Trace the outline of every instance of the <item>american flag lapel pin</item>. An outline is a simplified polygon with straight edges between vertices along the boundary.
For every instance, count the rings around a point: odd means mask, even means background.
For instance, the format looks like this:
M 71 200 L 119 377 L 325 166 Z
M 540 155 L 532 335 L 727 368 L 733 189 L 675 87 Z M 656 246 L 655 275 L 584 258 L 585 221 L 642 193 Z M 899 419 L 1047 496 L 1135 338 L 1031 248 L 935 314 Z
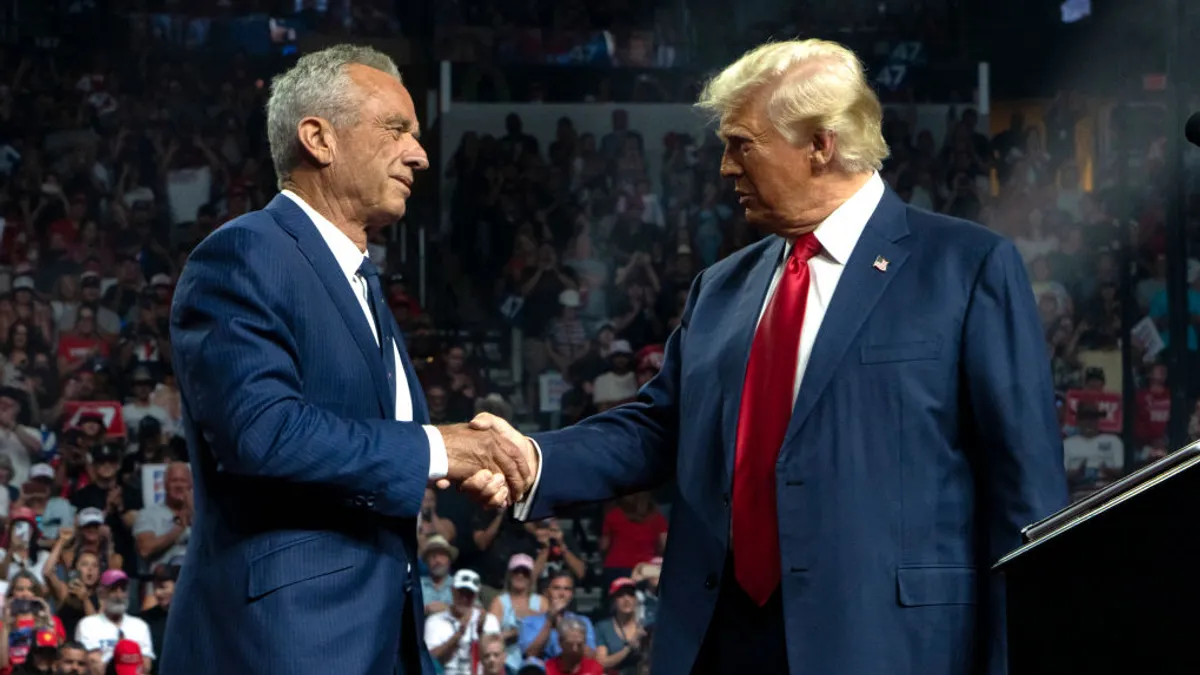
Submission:
M 881 272 L 886 272 L 889 264 L 888 260 L 882 256 L 877 256 L 873 263 L 873 267 L 877 270 Z

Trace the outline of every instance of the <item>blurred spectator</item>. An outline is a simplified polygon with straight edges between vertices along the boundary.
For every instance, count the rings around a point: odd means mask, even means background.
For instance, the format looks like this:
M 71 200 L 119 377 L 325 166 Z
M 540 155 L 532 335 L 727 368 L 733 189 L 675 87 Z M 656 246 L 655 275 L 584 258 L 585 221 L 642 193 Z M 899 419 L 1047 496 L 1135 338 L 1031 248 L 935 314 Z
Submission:
M 519 667 L 523 657 L 518 641 L 522 622 L 526 617 L 544 613 L 548 606 L 548 599 L 536 592 L 533 579 L 534 561 L 529 555 L 518 553 L 509 558 L 508 570 L 503 591 L 492 600 L 488 611 L 499 620 L 505 653 L 505 662 L 508 667 L 515 669 Z
M 50 614 L 49 598 L 43 585 L 39 583 L 36 577 L 28 571 L 20 571 L 4 584 L 7 588 L 4 593 L 4 612 L 15 621 L 26 615 L 47 626 L 52 628 L 61 639 L 67 635 L 64 625 L 57 616 Z
M 479 575 L 472 570 L 465 569 L 457 571 L 452 582 L 454 596 L 452 605 L 448 609 L 425 618 L 425 642 L 433 659 L 442 666 L 442 672 L 446 675 L 473 675 L 479 662 L 479 642 L 483 635 L 500 635 L 500 625 L 496 618 L 476 605 L 481 586 Z
M 0 454 L 8 459 L 12 467 L 11 484 L 22 485 L 27 479 L 30 466 L 39 458 L 42 451 L 42 439 L 37 429 L 20 423 L 23 409 L 28 399 L 25 393 L 11 387 L 0 387 Z
M 105 527 L 111 536 L 113 550 L 123 560 L 123 568 L 127 574 L 137 574 L 137 558 L 132 529 L 143 507 L 143 497 L 140 485 L 140 476 L 132 483 L 119 481 L 120 444 L 110 443 L 96 446 L 91 450 L 91 478 L 88 484 L 76 490 L 72 498 L 72 504 L 81 514 L 89 509 L 100 513 Z
M 179 567 L 172 565 L 160 565 L 155 569 L 151 579 L 153 592 L 149 598 L 152 606 L 142 612 L 141 617 L 146 623 L 149 629 L 153 648 L 155 654 L 162 654 L 163 638 L 179 571 Z M 148 674 L 158 672 L 158 663 L 155 659 Z
M 121 638 L 114 648 L 112 656 L 106 669 L 105 673 L 115 675 L 143 675 L 150 672 L 150 659 L 145 653 L 141 645 L 137 641 Z
M 426 542 L 435 535 L 440 536 L 448 543 L 456 542 L 457 529 L 453 521 L 438 514 L 438 499 L 437 492 L 432 488 L 427 488 L 423 497 L 421 509 L 418 520 L 418 537 L 420 542 Z
M 59 529 L 62 525 L 73 526 L 75 519 L 75 508 L 65 499 L 59 495 L 61 491 L 56 489 L 57 474 L 55 469 L 46 463 L 39 463 L 30 467 L 29 482 L 37 484 L 48 497 L 45 508 L 40 515 L 39 528 L 43 541 L 51 541 L 57 538 Z
M 30 573 L 38 580 L 39 584 L 44 583 L 43 572 L 46 562 L 49 558 L 50 552 L 41 548 L 37 524 L 37 514 L 29 507 L 21 506 L 10 510 L 3 547 L 0 551 L 0 570 L 6 570 L 6 578 L 11 580 L 19 573 L 23 571 Z
M 567 616 L 559 620 L 558 631 L 562 647 L 558 655 L 547 660 L 546 665 L 546 675 L 604 675 L 605 671 L 601 664 L 589 656 L 591 650 L 588 639 L 592 627 L 578 618 Z
M 77 539 L 73 527 L 62 527 L 44 566 L 45 576 L 51 595 L 58 609 L 58 615 L 69 634 L 73 634 L 76 627 L 82 618 L 96 613 L 100 607 L 97 589 L 102 574 L 108 567 L 110 551 L 101 540 L 87 546 L 82 535 Z M 85 509 L 80 515 L 80 529 L 98 529 L 101 515 L 96 509 Z M 65 581 L 59 574 L 60 565 L 66 570 Z M 99 539 L 104 536 L 97 532 L 93 536 Z
M 1099 432 L 1099 424 L 1105 415 L 1091 403 L 1080 403 L 1076 416 L 1079 433 L 1064 440 L 1064 454 L 1068 478 L 1073 491 L 1093 490 L 1121 476 L 1125 461 L 1124 445 L 1120 438 L 1112 434 Z
M 129 641 L 135 642 L 143 659 L 143 669 L 149 672 L 151 660 L 155 658 L 149 628 L 141 618 L 127 614 L 129 607 L 129 579 L 121 570 L 110 569 L 101 576 L 98 592 L 101 607 L 99 613 L 89 615 L 81 619 L 75 631 L 75 638 L 89 650 L 100 650 L 104 661 L 112 660 L 118 643 Z
M 7 518 L 10 505 L 18 499 L 19 495 L 19 490 L 14 484 L 15 473 L 12 458 L 6 454 L 0 454 L 0 501 L 3 501 L 4 509 L 3 515 Z
M 546 614 L 535 614 L 524 618 L 521 623 L 518 642 L 523 654 L 540 658 L 551 658 L 563 653 L 558 628 L 561 619 L 578 619 L 586 629 L 585 643 L 589 653 L 593 653 L 596 645 L 595 632 L 590 620 L 583 616 L 577 614 L 570 609 L 575 597 L 575 581 L 571 573 L 565 570 L 556 573 L 550 579 L 546 592 L 549 604 Z
M 82 644 L 74 640 L 68 640 L 59 647 L 59 658 L 57 666 L 58 670 L 54 675 L 91 675 L 89 668 L 88 651 Z
M 466 421 L 472 417 L 476 398 L 485 395 L 482 378 L 467 366 L 467 353 L 465 347 L 456 344 L 449 347 L 444 351 L 439 362 L 435 363 L 435 370 L 426 372 L 422 379 L 428 396 L 429 388 L 437 388 L 446 397 L 445 408 L 445 418 L 451 421 Z
M 586 573 L 586 565 L 577 552 L 579 548 L 573 537 L 564 532 L 558 520 L 553 517 L 533 524 L 538 549 L 533 565 L 532 573 L 535 580 L 541 581 L 551 579 L 560 572 L 567 571 L 576 579 L 583 578 Z
M 596 378 L 593 385 L 592 399 L 600 412 L 634 399 L 637 392 L 637 378 L 632 369 L 633 352 L 627 340 L 615 340 L 609 351 L 609 370 Z
M 634 580 L 625 576 L 613 579 L 607 590 L 612 610 L 612 617 L 597 624 L 596 629 L 597 648 L 595 657 L 606 672 L 615 675 L 638 675 L 648 635 L 639 615 L 640 604 Z
M 604 519 L 599 550 L 604 554 L 602 587 L 608 586 L 614 579 L 629 577 L 637 565 L 662 554 L 666 546 L 667 522 L 658 509 L 650 494 L 644 491 L 618 499 L 613 508 L 608 509 Z
M 1154 444 L 1166 435 L 1170 415 L 1171 395 L 1167 386 L 1168 376 L 1166 364 L 1155 363 L 1147 368 L 1146 386 L 1138 390 L 1135 400 L 1134 440 L 1138 449 Z
M 528 657 L 523 660 L 520 668 L 516 671 L 516 675 L 545 675 L 546 671 L 545 660 L 535 657 Z
M 493 512 L 477 510 L 473 524 L 473 541 L 480 553 L 479 570 L 485 588 L 485 595 L 492 598 L 504 587 L 507 576 L 507 566 L 512 557 L 517 554 L 534 555 L 538 554 L 538 541 L 533 531 L 533 525 L 516 522 L 505 511 Z
M 173 420 L 166 410 L 152 403 L 150 399 L 157 383 L 147 367 L 139 367 L 134 370 L 130 379 L 132 386 L 132 398 L 123 405 L 122 412 L 125 423 L 129 428 L 138 429 L 140 423 L 144 418 L 151 417 L 159 421 L 161 430 L 166 433 L 172 433 Z
M 166 494 L 163 504 L 147 504 L 138 514 L 132 530 L 136 542 L 137 552 L 147 571 L 185 554 L 194 514 L 192 483 L 190 469 L 187 464 L 176 462 L 167 467 L 165 479 L 166 485 Z
M 450 575 L 451 566 L 458 557 L 458 550 L 453 546 L 441 534 L 431 534 L 424 539 L 421 557 L 429 573 L 421 577 L 421 582 L 425 614 L 429 616 L 449 609 L 453 602 L 453 590 Z
M 1189 286 L 1187 290 L 1187 310 L 1189 314 L 1187 333 L 1189 358 L 1187 366 L 1189 373 L 1200 372 L 1200 360 L 1197 356 L 1200 352 L 1200 342 L 1197 338 L 1196 322 L 1200 322 L 1200 260 L 1187 259 L 1187 279 Z M 1163 344 L 1169 346 L 1170 338 L 1168 327 L 1168 293 L 1165 288 L 1155 293 L 1150 302 L 1149 315 L 1159 329 Z M 1189 378 L 1189 391 L 1195 396 L 1199 385 L 1194 383 L 1195 378 Z
M 504 640 L 498 635 L 484 635 L 480 641 L 480 663 L 482 675 L 514 675 L 516 671 L 506 665 L 506 654 L 504 646 Z
M 560 312 L 558 316 L 550 321 L 546 343 L 546 351 L 552 367 L 560 373 L 567 373 L 570 369 L 587 351 L 589 344 L 584 324 L 578 313 L 582 303 L 579 292 L 572 289 L 561 291 L 559 296 Z
M 58 660 L 60 638 L 53 630 L 45 628 L 38 628 L 34 633 L 31 645 L 27 654 L 20 665 L 16 665 L 11 671 L 13 675 L 51 675 Z

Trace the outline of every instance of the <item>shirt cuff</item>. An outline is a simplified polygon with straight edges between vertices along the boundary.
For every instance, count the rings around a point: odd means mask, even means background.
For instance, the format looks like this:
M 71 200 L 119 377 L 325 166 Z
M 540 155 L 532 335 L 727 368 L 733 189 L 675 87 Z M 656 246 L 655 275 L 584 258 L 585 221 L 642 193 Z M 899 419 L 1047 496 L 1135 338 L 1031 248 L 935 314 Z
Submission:
M 525 499 L 513 505 L 513 516 L 516 520 L 524 522 L 528 519 L 532 504 L 539 486 L 542 473 L 543 461 L 543 456 L 539 445 L 533 438 L 529 439 L 535 450 L 537 457 L 537 470 L 533 484 L 526 494 Z
M 438 429 L 431 425 L 422 425 L 429 442 L 429 480 L 436 480 L 445 478 L 448 472 L 448 456 L 444 439 Z

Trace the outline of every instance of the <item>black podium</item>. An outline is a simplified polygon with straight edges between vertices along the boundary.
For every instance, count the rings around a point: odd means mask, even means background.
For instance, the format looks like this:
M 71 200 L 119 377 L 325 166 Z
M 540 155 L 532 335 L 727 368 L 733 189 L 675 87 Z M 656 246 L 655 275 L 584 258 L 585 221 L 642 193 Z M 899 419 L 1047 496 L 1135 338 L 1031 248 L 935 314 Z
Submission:
M 1048 518 L 1025 528 L 1025 545 L 1004 557 L 994 567 L 1006 577 L 1009 675 L 1167 675 L 1200 673 L 1200 445 L 1198 441 L 1136 472 Z

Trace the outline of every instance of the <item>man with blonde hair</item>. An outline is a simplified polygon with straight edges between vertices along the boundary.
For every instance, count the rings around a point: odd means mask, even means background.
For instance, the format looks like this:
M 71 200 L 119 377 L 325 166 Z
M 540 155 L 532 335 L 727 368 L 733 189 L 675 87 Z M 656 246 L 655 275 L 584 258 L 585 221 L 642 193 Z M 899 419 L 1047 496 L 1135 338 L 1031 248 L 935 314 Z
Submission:
M 709 81 L 699 105 L 716 116 L 725 148 L 720 173 L 733 181 L 748 220 L 767 236 L 704 271 L 695 280 L 679 327 L 668 340 L 661 372 L 641 389 L 638 399 L 563 430 L 537 435 L 523 449 L 537 472 L 531 499 L 518 503 L 518 516 L 541 519 L 558 505 L 605 499 L 678 480 L 660 589 L 652 671 L 658 675 L 746 672 L 839 675 L 961 675 L 1004 672 L 1003 598 L 987 568 L 1020 540 L 1020 528 L 1060 508 L 1066 500 L 1063 460 L 1042 331 L 1021 259 L 1012 243 L 979 226 L 907 206 L 876 173 L 888 151 L 881 135 L 881 108 L 855 55 L 837 43 L 809 40 L 764 44 Z M 503 422 L 483 415 L 473 425 L 505 429 Z

